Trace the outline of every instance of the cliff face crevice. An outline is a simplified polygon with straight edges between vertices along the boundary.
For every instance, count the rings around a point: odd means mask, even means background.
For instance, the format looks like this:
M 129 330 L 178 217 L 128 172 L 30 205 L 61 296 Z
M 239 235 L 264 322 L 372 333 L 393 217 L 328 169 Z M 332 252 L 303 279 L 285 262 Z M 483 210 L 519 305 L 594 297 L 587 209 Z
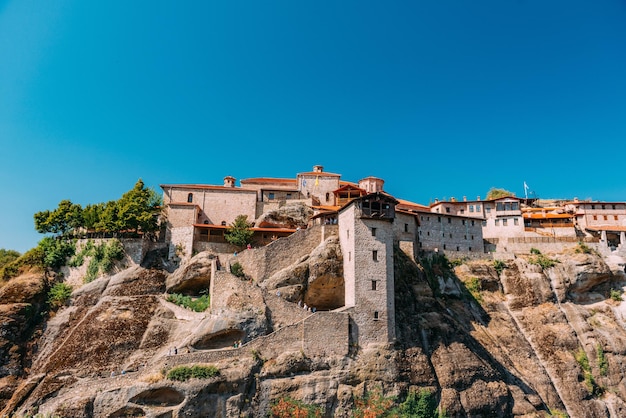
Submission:
M 330 312 L 324 330 L 312 329 L 311 314 L 296 303 L 302 299 L 322 307 L 336 307 L 344 292 L 341 250 L 335 237 L 321 243 L 315 234 L 316 245 L 308 243 L 308 254 L 290 255 L 275 266 L 254 270 L 255 256 L 267 263 L 268 250 L 239 254 L 251 273 L 266 272 L 253 280 L 243 280 L 222 269 L 211 273 L 212 255 L 200 253 L 176 272 L 135 267 L 92 282 L 73 292 L 70 304 L 48 320 L 44 334 L 31 342 L 34 361 L 28 370 L 4 356 L 2 413 L 37 411 L 69 417 L 102 417 L 135 415 L 216 417 L 265 416 L 274 401 L 287 397 L 323 407 L 327 417 L 351 417 L 359 398 L 377 391 L 400 402 L 413 390 L 427 389 L 450 417 L 542 417 L 560 410 L 574 417 L 626 417 L 626 330 L 624 322 L 626 304 L 610 298 L 623 284 L 624 275 L 595 254 L 562 253 L 548 256 L 558 262 L 552 267 L 540 267 L 529 255 L 506 261 L 506 267 L 496 270 L 493 260 L 464 261 L 456 266 L 416 263 L 397 250 L 394 260 L 395 281 L 396 341 L 394 345 L 346 346 L 345 355 L 339 355 L 331 336 L 343 335 L 328 328 L 341 328 Z M 2 301 L 3 330 L 17 330 L 25 307 L 42 302 L 41 277 L 23 278 L 0 290 L 1 295 L 23 295 L 19 300 L 7 297 Z M 210 284 L 213 288 L 212 310 L 195 313 L 165 301 L 164 290 L 197 293 Z M 205 379 L 171 380 L 164 376 L 173 366 L 215 365 L 220 374 Z M 309 332 L 332 339 L 314 342 L 325 349 L 309 355 L 302 338 Z M 290 286 L 301 286 L 299 293 L 289 291 Z

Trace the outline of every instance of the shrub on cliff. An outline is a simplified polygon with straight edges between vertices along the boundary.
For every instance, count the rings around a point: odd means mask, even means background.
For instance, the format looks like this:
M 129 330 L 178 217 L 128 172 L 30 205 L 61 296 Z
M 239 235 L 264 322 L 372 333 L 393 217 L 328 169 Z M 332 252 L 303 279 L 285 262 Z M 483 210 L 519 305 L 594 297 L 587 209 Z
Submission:
M 184 381 L 188 380 L 192 378 L 203 379 L 207 379 L 216 376 L 220 375 L 219 369 L 212 365 L 206 366 L 195 365 L 191 367 L 187 366 L 178 366 L 171 369 L 167 374 L 167 379 L 171 380 Z
M 275 418 L 317 418 L 323 416 L 323 411 L 321 407 L 309 404 L 287 397 L 283 397 L 272 403 L 270 410 L 270 417 Z
M 72 288 L 71 286 L 63 282 L 59 282 L 52 287 L 48 293 L 48 304 L 52 309 L 56 309 L 64 305 L 71 296 Z

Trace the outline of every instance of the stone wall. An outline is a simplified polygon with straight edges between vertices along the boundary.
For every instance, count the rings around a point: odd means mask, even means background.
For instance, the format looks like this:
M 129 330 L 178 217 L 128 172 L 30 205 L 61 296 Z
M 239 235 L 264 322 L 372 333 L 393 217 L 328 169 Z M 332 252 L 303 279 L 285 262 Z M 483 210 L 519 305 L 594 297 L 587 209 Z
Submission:
M 565 250 L 574 248 L 578 246 L 578 242 L 583 242 L 590 247 L 601 252 L 601 246 L 597 239 L 589 237 L 511 237 L 499 239 L 496 248 L 496 253 L 515 253 L 526 254 L 530 253 L 531 248 L 535 248 L 546 253 L 557 253 Z
M 193 250 L 194 227 L 191 225 L 189 226 L 173 228 L 170 231 L 170 237 L 168 257 L 170 260 L 176 256 L 177 246 L 179 246 L 182 251 L 181 258 L 188 258 L 192 256 Z
M 300 230 L 289 236 L 280 238 L 266 246 L 249 250 L 245 250 L 237 254 L 236 260 L 242 265 L 247 275 L 258 281 L 262 281 L 266 279 L 276 272 L 295 263 L 301 258 L 309 254 L 321 243 L 322 229 L 319 225 L 311 228 Z
M 303 348 L 306 356 L 347 355 L 349 350 L 349 315 L 346 313 L 334 312 L 319 312 L 304 320 L 303 333 Z
M 268 335 L 257 338 L 236 349 L 235 348 L 190 352 L 167 357 L 163 365 L 167 368 L 183 364 L 214 363 L 226 359 L 240 357 L 247 354 L 252 355 L 257 355 L 265 359 L 270 359 L 288 351 L 303 351 L 307 357 L 326 356 L 332 355 L 343 356 L 348 355 L 349 343 L 349 315 L 345 313 L 329 312 L 318 312 L 293 325 L 284 327 Z
M 449 251 L 473 253 L 484 253 L 483 237 L 481 221 L 478 219 L 474 219 L 433 213 L 431 214 L 420 214 L 419 241 L 420 250 L 425 251 L 437 251 L 446 253 Z

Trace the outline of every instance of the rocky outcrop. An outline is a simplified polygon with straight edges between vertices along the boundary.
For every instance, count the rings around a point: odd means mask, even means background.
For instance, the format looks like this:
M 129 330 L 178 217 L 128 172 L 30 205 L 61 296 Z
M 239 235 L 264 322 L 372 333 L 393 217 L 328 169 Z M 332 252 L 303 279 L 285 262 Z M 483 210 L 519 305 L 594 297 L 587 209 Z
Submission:
M 274 401 L 287 397 L 323 408 L 325 417 L 352 417 L 357 406 L 373 392 L 402 402 L 410 391 L 427 390 L 450 417 L 542 417 L 559 411 L 577 417 L 624 417 L 626 393 L 622 367 L 626 354 L 625 305 L 608 297 L 610 289 L 622 286 L 623 276 L 616 274 L 595 254 L 552 254 L 559 263 L 543 268 L 524 256 L 506 262 L 504 269 L 496 271 L 492 260 L 468 261 L 451 270 L 449 266 L 432 266 L 436 279 L 429 281 L 423 268 L 397 250 L 394 262 L 395 274 L 396 343 L 392 346 L 376 345 L 361 347 L 351 344 L 333 351 L 333 325 L 344 312 L 325 313 L 328 322 L 315 329 L 313 319 L 321 316 L 304 310 L 296 304 L 300 299 L 313 306 L 335 307 L 343 297 L 342 260 L 338 240 L 334 236 L 319 244 L 319 239 L 308 254 L 291 257 L 282 269 L 262 268 L 267 274 L 250 279 L 236 277 L 225 270 L 217 270 L 211 278 L 212 256 L 202 252 L 170 275 L 164 270 L 135 267 L 93 282 L 74 292 L 70 304 L 49 320 L 30 369 L 4 376 L 6 413 L 35 411 L 68 417 L 179 416 L 204 417 L 266 416 Z M 42 293 L 35 276 L 10 286 L 0 290 L 10 304 L 0 305 L 8 329 L 17 330 L 26 296 L 35 301 Z M 209 284 L 212 288 L 211 311 L 194 312 L 166 301 L 163 291 L 167 290 L 193 294 Z M 171 380 L 164 375 L 175 366 L 209 366 L 215 367 L 220 373 L 206 379 Z M 301 338 L 314 331 L 322 350 L 310 350 Z M 267 257 L 271 250 L 250 250 L 244 263 L 250 267 L 258 254 Z
M 307 205 L 303 203 L 290 203 L 275 210 L 264 213 L 256 220 L 255 225 L 261 227 L 274 227 L 289 228 L 293 229 L 298 228 L 305 228 L 313 213 L 312 209 Z

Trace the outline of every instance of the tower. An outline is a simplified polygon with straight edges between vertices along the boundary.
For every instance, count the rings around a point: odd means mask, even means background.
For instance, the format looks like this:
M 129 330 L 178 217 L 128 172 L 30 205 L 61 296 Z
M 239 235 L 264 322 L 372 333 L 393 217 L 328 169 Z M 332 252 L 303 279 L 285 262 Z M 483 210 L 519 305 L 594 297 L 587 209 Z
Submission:
M 395 207 L 398 201 L 388 195 L 381 193 L 373 193 L 353 200 L 339 211 L 339 235 L 343 258 L 345 290 L 345 305 L 352 318 L 351 338 L 362 346 L 373 343 L 385 344 L 395 341 L 394 271 L 393 254 Z

